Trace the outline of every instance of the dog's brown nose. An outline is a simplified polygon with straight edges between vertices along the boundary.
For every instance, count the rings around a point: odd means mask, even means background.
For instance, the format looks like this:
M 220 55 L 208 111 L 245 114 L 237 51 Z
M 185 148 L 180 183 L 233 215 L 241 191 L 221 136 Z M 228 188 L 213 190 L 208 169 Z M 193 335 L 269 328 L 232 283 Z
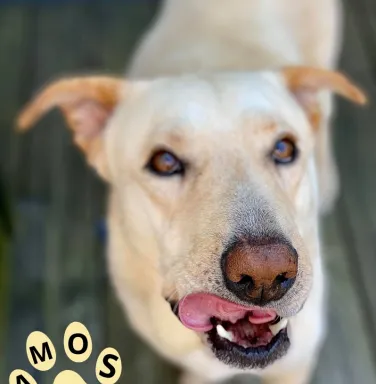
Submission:
M 270 302 L 282 298 L 292 286 L 296 279 L 298 268 L 298 259 L 297 254 L 294 248 L 287 244 L 279 242 L 272 242 L 267 241 L 247 242 L 239 242 L 232 247 L 224 256 L 223 263 L 224 274 L 227 288 L 240 298 L 251 302 L 256 305 L 264 305 Z

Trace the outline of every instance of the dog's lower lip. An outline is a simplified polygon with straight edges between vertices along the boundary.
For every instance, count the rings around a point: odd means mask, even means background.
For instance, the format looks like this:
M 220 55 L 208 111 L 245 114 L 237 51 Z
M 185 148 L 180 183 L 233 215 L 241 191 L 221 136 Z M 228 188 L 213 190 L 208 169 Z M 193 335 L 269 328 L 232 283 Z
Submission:
M 213 352 L 217 358 L 226 364 L 237 368 L 246 369 L 264 368 L 284 355 L 287 351 L 290 344 L 287 332 L 287 326 L 288 320 L 279 317 L 268 323 L 250 325 L 256 328 L 250 328 L 246 319 L 240 320 L 235 326 L 227 322 L 222 322 L 220 319 L 212 318 L 213 329 L 205 333 Z M 272 327 L 274 327 L 273 331 L 271 332 Z M 276 326 L 279 323 L 280 327 Z
M 242 369 L 263 369 L 285 355 L 290 345 L 290 342 L 286 328 L 282 330 L 276 335 L 272 339 L 267 345 L 245 348 L 219 336 L 214 327 L 211 331 L 206 332 L 208 343 L 209 343 L 214 354 L 219 360 L 228 365 Z

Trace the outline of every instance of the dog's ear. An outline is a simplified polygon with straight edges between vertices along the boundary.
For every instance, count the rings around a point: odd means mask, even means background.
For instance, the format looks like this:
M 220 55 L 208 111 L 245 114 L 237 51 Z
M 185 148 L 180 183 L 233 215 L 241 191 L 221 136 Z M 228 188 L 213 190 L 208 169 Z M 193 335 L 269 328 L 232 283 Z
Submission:
M 20 131 L 26 130 L 36 123 L 40 118 L 52 108 L 57 107 L 62 111 L 66 119 L 68 125 L 73 132 L 74 141 L 79 148 L 85 153 L 88 163 L 93 166 L 102 177 L 108 179 L 107 167 L 104 152 L 102 136 L 108 119 L 111 115 L 120 98 L 121 91 L 124 81 L 120 79 L 109 77 L 79 77 L 59 80 L 50 84 L 39 92 L 24 109 L 20 114 L 17 122 L 17 126 Z
M 367 98 L 363 91 L 354 84 L 344 75 L 338 72 L 318 68 L 306 67 L 296 67 L 286 67 L 282 69 L 282 74 L 286 82 L 287 86 L 305 110 L 313 127 L 316 128 L 320 125 L 321 115 L 317 94 L 321 91 L 325 90 L 335 93 L 344 97 L 355 103 L 363 105 L 367 102 Z

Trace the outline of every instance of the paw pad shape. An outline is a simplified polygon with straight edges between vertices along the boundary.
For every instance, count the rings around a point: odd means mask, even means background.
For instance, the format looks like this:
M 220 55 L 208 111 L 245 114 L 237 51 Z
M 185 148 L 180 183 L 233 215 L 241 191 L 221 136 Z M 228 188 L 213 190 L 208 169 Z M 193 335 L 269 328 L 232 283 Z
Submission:
M 40 371 L 48 371 L 55 365 L 57 357 L 55 348 L 52 342 L 46 334 L 37 331 L 30 334 L 26 343 L 26 353 L 31 366 Z M 82 363 L 88 360 L 92 352 L 92 342 L 90 334 L 86 327 L 82 323 L 74 322 L 69 325 L 66 330 L 64 336 L 64 349 L 66 354 L 71 361 L 75 363 Z M 113 384 L 117 383 L 121 375 L 122 369 L 122 363 L 118 352 L 112 348 L 107 348 L 100 353 L 97 359 L 96 368 L 96 376 L 99 383 L 104 384 Z M 66 370 L 59 373 L 55 378 L 53 384 L 86 384 L 83 378 L 75 372 L 70 370 Z M 30 374 L 20 369 L 16 369 L 10 375 L 9 380 L 9 384 L 38 384 Z

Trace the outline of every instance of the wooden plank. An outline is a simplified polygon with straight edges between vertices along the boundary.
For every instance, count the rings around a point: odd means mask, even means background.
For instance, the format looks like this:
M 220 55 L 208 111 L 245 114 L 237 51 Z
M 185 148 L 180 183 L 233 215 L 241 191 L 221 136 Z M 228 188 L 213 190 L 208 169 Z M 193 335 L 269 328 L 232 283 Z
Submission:
M 41 122 L 35 130 L 25 136 L 24 140 L 29 150 L 23 153 L 23 163 L 30 165 L 26 172 L 20 169 L 21 189 L 24 194 L 35 196 L 49 202 L 46 247 L 44 299 L 45 311 L 45 325 L 44 330 L 51 338 L 55 344 L 59 358 L 53 370 L 44 374 L 41 383 L 51 383 L 57 372 L 73 365 L 65 357 L 62 340 L 66 326 L 73 321 L 80 321 L 86 325 L 91 333 L 94 348 L 92 358 L 86 363 L 73 366 L 88 382 L 95 382 L 95 361 L 100 349 L 104 346 L 102 317 L 104 283 L 103 278 L 104 272 L 102 254 L 97 248 L 94 227 L 95 222 L 101 215 L 103 208 L 102 195 L 103 188 L 85 164 L 83 157 L 73 145 L 72 140 L 61 117 L 54 113 Z M 36 35 L 37 46 L 34 59 L 34 84 L 32 88 L 36 89 L 52 78 L 70 73 L 84 72 L 99 68 L 100 64 L 100 47 L 95 46 L 100 39 L 100 32 L 96 27 L 100 16 L 93 4 L 70 4 L 38 8 Z
M 357 22 L 358 26 L 358 32 L 361 39 L 362 45 L 366 48 L 365 53 L 372 68 L 372 75 L 374 75 L 374 79 L 376 79 L 375 73 L 376 65 L 376 3 L 372 0 L 360 0 L 356 2 L 352 0 L 346 0 L 347 7 L 349 11 L 353 17 Z
M 145 2 L 137 4 L 131 2 L 129 3 L 119 3 L 108 6 L 103 3 L 103 35 L 106 43 L 103 49 L 103 65 L 106 70 L 117 73 L 125 74 L 126 66 L 134 51 L 139 40 L 151 22 L 154 14 L 155 9 Z
M 341 166 L 342 196 L 339 202 L 341 219 L 340 224 L 347 240 L 347 245 L 351 251 L 348 255 L 352 268 L 354 284 L 361 293 L 360 298 L 367 322 L 367 328 L 370 338 L 376 341 L 376 302 L 373 298 L 375 287 L 374 271 L 376 270 L 375 236 L 376 232 L 376 209 L 374 203 L 374 198 L 376 191 L 376 181 L 374 175 L 376 160 L 373 143 L 376 139 L 376 132 L 374 128 L 374 122 L 376 118 L 376 111 L 372 106 L 366 109 L 350 108 L 348 104 L 340 101 L 336 143 L 337 156 Z M 346 43 L 342 63 L 343 68 L 364 87 L 369 96 L 370 100 L 376 100 L 376 93 L 375 78 L 372 71 L 372 64 L 365 53 L 363 44 L 359 34 L 360 24 L 356 24 L 352 10 L 356 5 L 350 2 L 345 39 Z M 376 346 L 373 347 L 374 362 L 376 363 Z
M 29 60 L 30 53 L 33 49 L 32 26 L 34 22 L 34 14 L 32 8 L 16 6 L 8 7 L 2 6 L 0 13 L 0 62 L 1 78 L 0 97 L 1 101 L 0 112 L 0 171 L 6 185 L 10 188 L 14 187 L 13 177 L 18 166 L 19 141 L 17 136 L 13 130 L 15 117 L 19 107 L 25 85 L 28 84 L 25 73 L 29 73 L 30 68 L 29 64 Z
M 376 382 L 376 374 L 373 359 L 371 345 L 365 324 L 365 318 L 361 302 L 359 298 L 359 292 L 354 284 L 352 273 L 352 266 L 349 262 L 349 249 L 346 245 L 346 235 L 339 224 L 341 217 L 338 209 L 333 215 L 327 218 L 322 232 L 324 236 L 324 247 L 323 252 L 328 272 L 328 281 L 330 290 L 329 309 L 329 330 L 326 344 L 320 357 L 317 383 L 328 383 L 349 384 L 358 382 L 371 384 Z
M 10 291 L 12 299 L 10 306 L 10 325 L 7 335 L 6 353 L 7 361 L 5 372 L 7 376 L 14 369 L 23 368 L 31 373 L 37 382 L 41 382 L 41 373 L 35 370 L 31 371 L 25 352 L 26 339 L 31 332 L 43 329 L 43 302 L 44 266 L 45 252 L 47 207 L 34 201 L 25 201 L 17 206 L 15 221 L 15 232 L 10 261 L 12 274 L 10 284 Z M 1 382 L 7 382 L 7 379 Z
M 0 95 L 1 102 L 0 109 L 0 172 L 2 193 L 6 194 L 6 205 L 12 203 L 8 198 L 12 192 L 14 185 L 12 175 L 17 165 L 18 142 L 15 134 L 12 130 L 14 117 L 18 108 L 24 79 L 21 73 L 28 68 L 25 64 L 31 44 L 30 37 L 26 32 L 32 20 L 32 16 L 25 7 L 14 6 L 12 7 L 2 7 L 0 13 L 0 76 L 1 80 Z M 11 259 L 8 247 L 4 248 L 5 237 L 1 240 L 0 271 L 0 299 L 1 303 L 0 324 L 0 382 L 6 382 L 8 378 L 8 367 L 9 359 L 6 354 L 8 347 L 7 343 L 8 339 L 9 312 L 11 303 L 9 295 L 12 278 L 10 269 Z M 40 308 L 36 307 L 34 311 L 38 312 Z

